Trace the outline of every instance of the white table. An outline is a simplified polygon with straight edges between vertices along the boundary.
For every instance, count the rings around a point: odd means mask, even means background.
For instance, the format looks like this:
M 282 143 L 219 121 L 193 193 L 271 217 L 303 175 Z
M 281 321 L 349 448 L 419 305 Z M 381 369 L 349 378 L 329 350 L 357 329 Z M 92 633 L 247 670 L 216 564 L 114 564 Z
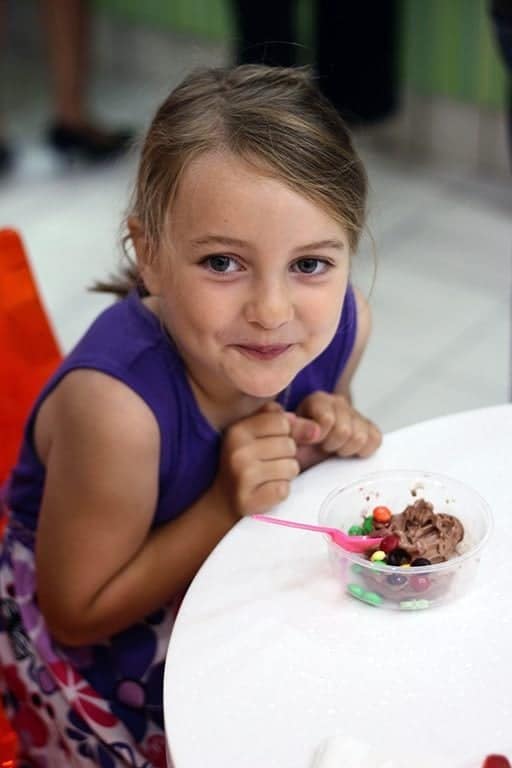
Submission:
M 330 460 L 296 478 L 291 495 L 274 513 L 279 517 L 316 522 L 320 502 L 333 487 L 378 469 L 405 468 L 438 471 L 470 483 L 488 500 L 494 513 L 495 529 L 483 555 L 475 589 L 456 603 L 423 612 L 407 613 L 377 610 L 346 596 L 327 568 L 326 543 L 321 535 L 291 530 L 244 519 L 221 542 L 198 573 L 185 598 L 170 642 L 165 673 L 164 707 L 169 746 L 176 768 L 310 768 L 320 743 L 338 733 L 379 746 L 383 757 L 401 759 L 408 755 L 420 756 L 435 768 L 435 755 L 442 756 L 454 768 L 477 768 L 487 753 L 512 754 L 512 406 L 507 405 L 458 414 L 415 425 L 387 435 L 377 455 L 367 460 Z

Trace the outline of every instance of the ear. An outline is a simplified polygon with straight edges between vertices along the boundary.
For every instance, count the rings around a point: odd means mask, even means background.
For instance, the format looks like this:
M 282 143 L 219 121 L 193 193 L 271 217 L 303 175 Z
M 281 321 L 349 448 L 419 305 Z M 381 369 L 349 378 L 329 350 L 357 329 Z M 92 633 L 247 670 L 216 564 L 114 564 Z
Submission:
M 151 295 L 159 295 L 161 286 L 160 273 L 160 262 L 157 254 L 152 253 L 143 229 L 142 224 L 137 217 L 129 216 L 127 223 L 128 229 L 135 252 L 138 270 L 140 276 L 146 288 Z

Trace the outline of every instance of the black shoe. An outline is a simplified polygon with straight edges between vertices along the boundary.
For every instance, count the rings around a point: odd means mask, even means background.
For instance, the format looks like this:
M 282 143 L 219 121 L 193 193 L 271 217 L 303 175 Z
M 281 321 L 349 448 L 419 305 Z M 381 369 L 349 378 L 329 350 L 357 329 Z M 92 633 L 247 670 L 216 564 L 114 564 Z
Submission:
M 134 134 L 129 130 L 104 131 L 88 126 L 81 128 L 73 128 L 60 123 L 56 123 L 50 127 L 47 134 L 49 145 L 65 159 L 72 160 L 80 160 L 90 163 L 98 163 L 114 159 L 127 152 L 131 145 Z
M 6 175 L 10 170 L 12 166 L 13 162 L 13 155 L 11 151 L 5 143 L 0 143 L 0 177 Z

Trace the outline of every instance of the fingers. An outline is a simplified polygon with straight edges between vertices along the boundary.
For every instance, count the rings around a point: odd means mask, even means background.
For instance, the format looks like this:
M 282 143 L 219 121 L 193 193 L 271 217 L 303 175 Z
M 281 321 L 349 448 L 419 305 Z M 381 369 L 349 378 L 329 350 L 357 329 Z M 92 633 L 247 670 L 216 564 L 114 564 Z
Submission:
M 315 420 L 319 427 L 319 444 L 326 453 L 335 453 L 340 450 L 353 434 L 353 427 L 352 418 L 353 410 L 344 397 L 323 392 L 318 392 L 305 400 L 301 408 L 301 414 Z
M 234 470 L 238 472 L 248 463 L 257 461 L 268 462 L 283 459 L 295 459 L 297 448 L 295 441 L 290 437 L 285 436 L 281 437 L 267 436 L 244 444 L 232 449 L 231 454 L 231 465 Z
M 240 476 L 241 481 L 252 488 L 255 488 L 269 482 L 281 480 L 287 482 L 291 480 L 299 474 L 300 469 L 296 458 L 284 458 L 272 461 L 262 462 L 259 466 L 256 462 L 246 465 Z
M 245 451 L 245 455 L 239 454 L 232 456 L 232 469 L 233 475 L 236 479 L 236 487 L 233 489 L 238 509 L 242 515 L 248 515 L 267 510 L 272 506 L 287 497 L 289 493 L 291 480 L 299 474 L 300 470 L 299 463 L 295 457 L 258 460 L 254 452 Z M 268 442 L 276 438 L 267 438 L 258 442 Z M 237 458 L 241 460 L 238 466 Z
M 232 431 L 239 436 L 241 441 L 250 439 L 289 434 L 297 443 L 310 443 L 317 442 L 321 436 L 320 426 L 313 419 L 301 417 L 289 412 L 285 412 L 279 404 L 274 402 L 268 402 L 256 414 L 241 421 L 232 427 Z
M 266 511 L 288 495 L 291 480 L 299 474 L 300 468 L 296 457 L 297 445 L 291 434 L 291 422 L 282 408 L 276 403 L 267 403 L 258 412 L 232 425 L 224 434 L 218 477 L 219 482 L 225 495 L 230 501 L 230 505 L 240 516 Z
M 245 512 L 246 515 L 259 514 L 269 511 L 274 506 L 282 501 L 289 495 L 290 487 L 290 483 L 286 481 L 271 481 L 259 486 L 254 491 Z
M 353 409 L 341 398 L 333 397 L 331 401 L 331 406 L 329 412 L 329 422 L 331 426 L 322 443 L 322 448 L 329 453 L 337 453 L 344 448 L 345 445 L 349 444 L 354 435 L 354 431 L 356 426 L 355 422 Z
M 313 444 L 317 442 L 321 439 L 321 429 L 318 423 L 311 419 L 298 416 L 292 413 L 287 413 L 290 425 L 290 433 L 292 438 L 299 444 Z
M 319 431 L 318 441 L 323 443 L 332 430 L 336 426 L 337 416 L 336 402 L 339 401 L 340 408 L 339 413 L 343 412 L 341 407 L 344 403 L 346 407 L 350 411 L 350 407 L 344 397 L 319 391 L 306 398 L 299 407 L 298 414 L 317 423 L 319 427 Z
M 333 395 L 322 392 L 317 392 L 307 398 L 299 409 L 301 414 L 315 420 L 319 425 L 321 436 L 317 443 L 326 454 L 335 454 L 342 457 L 357 456 L 366 457 L 372 454 L 380 445 L 382 438 L 381 434 L 377 427 L 353 408 L 346 398 L 337 394 Z
M 334 452 L 341 457 L 358 456 L 363 458 L 372 454 L 379 446 L 381 442 L 381 434 L 377 427 L 370 421 L 354 410 L 351 416 L 351 428 L 348 436 Z
M 240 516 L 266 511 L 288 496 L 291 482 L 299 473 L 301 466 L 309 466 L 331 454 L 343 457 L 355 456 L 366 457 L 375 451 L 381 443 L 381 433 L 373 423 L 357 412 L 343 396 L 317 392 L 304 400 L 297 414 L 287 413 L 277 402 L 267 402 L 255 413 L 230 426 L 224 435 L 218 477 L 226 498 Z M 304 451 L 311 453 L 310 461 L 303 458 Z
M 358 450 L 357 455 L 362 458 L 366 458 L 372 454 L 378 449 L 382 442 L 382 434 L 376 425 L 369 421 L 368 439 L 361 449 Z
M 232 426 L 229 431 L 232 440 L 244 443 L 250 440 L 266 437 L 276 436 L 289 435 L 291 431 L 290 421 L 283 410 L 278 404 L 276 409 L 268 407 L 272 404 L 269 403 L 253 415 L 242 420 Z
M 276 401 L 270 400 L 263 404 L 257 413 L 266 412 L 284 412 L 283 407 Z

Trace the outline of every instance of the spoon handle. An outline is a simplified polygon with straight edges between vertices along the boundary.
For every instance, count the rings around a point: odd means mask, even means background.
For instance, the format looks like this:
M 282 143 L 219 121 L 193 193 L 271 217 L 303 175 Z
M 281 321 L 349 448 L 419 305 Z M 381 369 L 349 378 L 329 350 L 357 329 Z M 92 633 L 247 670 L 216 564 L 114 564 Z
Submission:
M 250 517 L 256 520 L 283 526 L 302 529 L 312 531 L 318 531 L 328 533 L 332 532 L 332 529 L 321 526 L 285 520 L 284 519 L 268 517 L 264 515 L 255 514 Z

